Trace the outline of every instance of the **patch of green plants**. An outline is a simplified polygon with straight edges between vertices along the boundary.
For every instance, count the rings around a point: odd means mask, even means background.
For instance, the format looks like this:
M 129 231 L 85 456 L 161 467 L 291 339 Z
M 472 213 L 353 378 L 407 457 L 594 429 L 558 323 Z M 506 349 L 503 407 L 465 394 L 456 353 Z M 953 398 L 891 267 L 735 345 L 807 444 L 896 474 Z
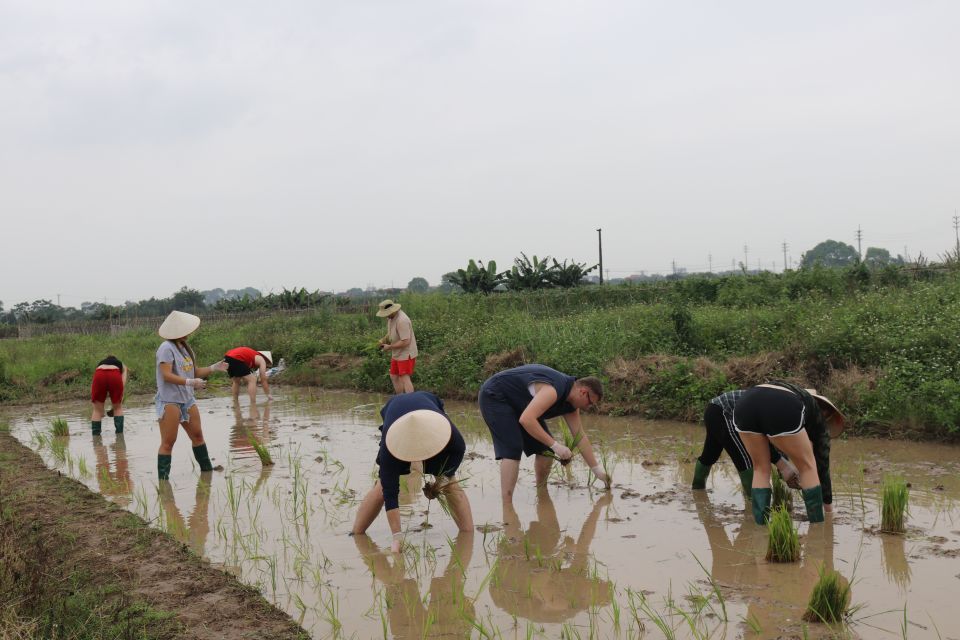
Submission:
M 782 505 L 771 510 L 768 522 L 768 547 L 766 555 L 766 559 L 771 562 L 794 562 L 800 559 L 800 546 L 798 533 L 793 523 L 790 513 Z
M 793 492 L 783 479 L 778 470 L 774 469 L 772 475 L 772 500 L 771 504 L 774 509 L 781 507 L 789 513 L 793 510 Z
M 841 622 L 846 618 L 850 608 L 851 596 L 851 589 L 848 581 L 837 571 L 822 566 L 819 572 L 819 578 L 813 589 L 803 619 L 810 622 L 818 622 L 831 624 Z
M 268 448 L 264 445 L 255 437 L 251 431 L 247 430 L 247 436 L 252 446 L 256 452 L 263 466 L 270 466 L 274 464 L 274 462 Z
M 69 427 L 65 418 L 58 417 L 51 420 L 51 431 L 54 436 L 65 436 L 69 435 Z
M 904 478 L 896 476 L 884 476 L 881 492 L 881 531 L 888 533 L 904 533 L 906 529 L 906 518 L 909 506 L 909 489 L 908 484 Z

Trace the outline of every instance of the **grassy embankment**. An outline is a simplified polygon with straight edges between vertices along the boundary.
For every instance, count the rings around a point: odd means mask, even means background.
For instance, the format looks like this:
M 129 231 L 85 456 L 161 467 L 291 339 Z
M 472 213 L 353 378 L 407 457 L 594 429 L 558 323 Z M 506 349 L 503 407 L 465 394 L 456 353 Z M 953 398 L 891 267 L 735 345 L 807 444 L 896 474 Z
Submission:
M 404 295 L 399 298 L 413 320 L 421 352 L 414 384 L 446 397 L 473 398 L 484 377 L 501 368 L 535 360 L 576 375 L 600 374 L 609 384 L 603 410 L 612 413 L 696 421 L 707 399 L 727 389 L 758 383 L 771 377 L 786 377 L 827 392 L 854 419 L 857 431 L 902 437 L 956 439 L 960 420 L 960 280 L 952 273 L 918 281 L 894 269 L 873 272 L 861 268 L 683 280 L 646 285 L 479 296 Z M 386 323 L 372 315 L 340 314 L 321 309 L 298 314 L 204 324 L 192 342 L 203 365 L 217 360 L 226 349 L 240 344 L 270 349 L 289 364 L 285 382 L 389 392 L 385 357 L 373 348 Z M 154 388 L 154 353 L 159 340 L 151 331 L 141 330 L 114 336 L 50 336 L 21 341 L 0 340 L 0 397 L 9 403 L 86 395 L 93 364 L 108 353 L 115 353 L 134 370 L 132 392 L 151 392 Z

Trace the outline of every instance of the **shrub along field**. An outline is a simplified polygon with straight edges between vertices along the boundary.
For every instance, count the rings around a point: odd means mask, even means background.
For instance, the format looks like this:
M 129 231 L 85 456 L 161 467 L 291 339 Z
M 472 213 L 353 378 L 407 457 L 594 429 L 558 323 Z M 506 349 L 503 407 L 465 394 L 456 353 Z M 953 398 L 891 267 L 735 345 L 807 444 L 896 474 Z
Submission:
M 602 412 L 697 421 L 707 400 L 725 390 L 781 376 L 820 389 L 835 399 L 855 422 L 855 431 L 900 437 L 957 439 L 960 409 L 960 280 L 954 272 L 910 271 L 895 266 L 873 271 L 860 266 L 848 269 L 814 269 L 776 274 L 700 277 L 646 284 L 484 295 L 404 294 L 398 299 L 412 319 L 421 353 L 414 378 L 417 388 L 434 390 L 443 397 L 472 399 L 485 377 L 501 368 L 538 361 L 574 375 L 600 375 L 609 385 Z M 217 361 L 228 348 L 243 345 L 270 350 L 289 365 L 281 382 L 390 392 L 386 356 L 377 351 L 376 342 L 385 332 L 385 321 L 374 316 L 325 309 L 203 324 L 191 342 L 202 365 Z M 139 329 L 112 336 L 51 335 L 24 340 L 0 339 L 0 401 L 20 403 L 86 395 L 95 363 L 111 352 L 132 368 L 131 393 L 149 393 L 155 389 L 154 354 L 160 340 L 152 331 Z

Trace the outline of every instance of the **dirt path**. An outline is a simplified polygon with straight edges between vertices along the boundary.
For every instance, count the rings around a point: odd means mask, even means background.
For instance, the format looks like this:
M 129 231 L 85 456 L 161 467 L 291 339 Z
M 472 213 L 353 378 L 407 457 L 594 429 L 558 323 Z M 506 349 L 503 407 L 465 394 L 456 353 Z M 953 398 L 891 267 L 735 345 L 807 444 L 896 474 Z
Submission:
M 177 541 L 147 526 L 140 518 L 112 504 L 79 483 L 48 469 L 40 458 L 5 432 L 0 430 L 0 608 L 6 611 L 0 626 L 10 625 L 11 610 L 18 623 L 37 632 L 54 625 L 61 628 L 74 624 L 87 630 L 82 637 L 195 638 L 226 640 L 308 638 L 307 634 L 285 614 L 272 606 L 254 589 L 241 585 L 234 577 L 209 565 Z

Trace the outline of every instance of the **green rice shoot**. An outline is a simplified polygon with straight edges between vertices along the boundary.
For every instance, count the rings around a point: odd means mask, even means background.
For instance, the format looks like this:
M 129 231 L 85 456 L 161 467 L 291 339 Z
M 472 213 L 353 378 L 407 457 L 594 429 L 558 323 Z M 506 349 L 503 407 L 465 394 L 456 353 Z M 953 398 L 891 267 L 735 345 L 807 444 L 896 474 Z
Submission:
M 251 444 L 261 460 L 262 466 L 270 466 L 274 464 L 272 457 L 267 447 L 265 446 L 248 430 L 247 432 L 247 436 Z
M 905 525 L 909 502 L 909 488 L 904 478 L 897 476 L 884 476 L 881 495 L 881 531 L 888 533 L 905 533 Z
M 69 435 L 69 429 L 67 421 L 61 417 L 57 417 L 51 421 L 52 433 L 55 436 L 65 436 Z
M 600 455 L 600 464 L 607 478 L 605 483 L 605 487 L 608 491 L 612 485 L 612 474 L 615 464 L 612 454 L 605 448 Z
M 798 533 L 793 524 L 790 512 L 781 506 L 771 510 L 768 525 L 768 549 L 766 555 L 766 560 L 772 562 L 794 562 L 800 559 L 800 546 Z
M 565 466 L 571 462 L 583 435 L 583 431 L 574 436 L 563 418 L 559 422 L 559 430 L 560 436 L 559 441 L 571 451 L 571 458 L 563 461 L 552 449 L 548 449 L 540 454 L 552 458 L 558 461 L 561 465 Z
M 793 492 L 783 479 L 778 470 L 774 469 L 772 473 L 772 508 L 776 508 L 783 506 L 788 513 L 793 511 Z
M 453 514 L 449 500 L 450 496 L 465 479 L 455 479 L 442 476 L 435 476 L 433 481 L 425 482 L 422 491 L 425 497 L 429 500 L 436 499 L 445 513 L 452 518 Z
M 851 597 L 851 589 L 848 581 L 836 570 L 828 569 L 824 566 L 820 567 L 819 578 L 812 591 L 803 619 L 810 622 L 835 623 L 843 621 L 848 614 Z

